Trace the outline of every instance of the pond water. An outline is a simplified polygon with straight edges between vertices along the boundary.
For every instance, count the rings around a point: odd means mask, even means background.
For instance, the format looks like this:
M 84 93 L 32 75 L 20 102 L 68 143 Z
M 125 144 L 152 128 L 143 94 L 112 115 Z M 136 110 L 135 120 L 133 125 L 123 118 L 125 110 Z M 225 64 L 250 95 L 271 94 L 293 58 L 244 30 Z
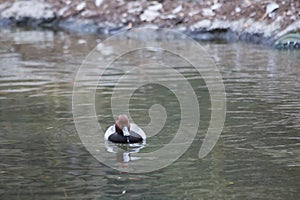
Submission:
M 208 127 L 210 116 L 210 99 L 204 80 L 191 68 L 180 66 L 192 85 L 199 100 L 201 118 L 200 127 L 193 143 L 181 157 L 169 166 L 149 173 L 127 173 L 118 171 L 100 163 L 87 151 L 77 134 L 73 119 L 72 106 L 72 94 L 76 73 L 85 57 L 104 38 L 97 36 L 75 35 L 60 32 L 19 29 L 8 30 L 2 29 L 0 33 L 0 166 L 0 199 L 7 199 L 173 199 L 300 199 L 300 193 L 300 64 L 300 51 L 278 51 L 262 46 L 238 43 L 201 43 L 215 61 L 223 78 L 227 97 L 227 113 L 223 131 L 212 151 L 204 159 L 198 159 L 199 145 L 202 141 Z M 148 152 L 158 149 L 171 141 L 177 129 L 180 118 L 179 103 L 173 94 L 164 87 L 153 84 L 142 87 L 136 90 L 130 102 L 132 119 L 139 125 L 147 125 L 150 120 L 148 111 L 152 104 L 160 104 L 164 106 L 168 117 L 164 127 L 158 134 L 148 138 L 147 143 L 141 151 Z M 105 128 L 112 124 L 114 120 L 109 106 L 113 88 L 109 80 L 118 76 L 118 70 L 137 61 L 136 54 L 128 55 L 132 63 L 126 63 L 121 60 L 112 66 L 113 72 L 107 75 L 108 84 L 97 88 L 96 97 L 96 110 L 99 122 Z M 148 59 L 159 57 L 155 52 Z M 158 67 L 153 67 L 152 72 L 160 71 Z

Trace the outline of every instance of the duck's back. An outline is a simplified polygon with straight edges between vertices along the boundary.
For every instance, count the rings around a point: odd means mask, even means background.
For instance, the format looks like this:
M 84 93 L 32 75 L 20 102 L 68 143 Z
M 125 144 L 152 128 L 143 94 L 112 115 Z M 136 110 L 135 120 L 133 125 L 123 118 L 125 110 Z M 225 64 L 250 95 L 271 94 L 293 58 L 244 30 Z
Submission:
M 105 139 L 115 143 L 128 143 L 127 137 L 124 136 L 117 133 L 115 127 L 115 125 L 113 125 L 109 127 L 105 133 L 104 137 Z M 145 135 L 144 131 L 135 124 L 131 123 L 130 126 L 130 130 L 129 143 L 139 143 L 146 139 L 146 135 Z

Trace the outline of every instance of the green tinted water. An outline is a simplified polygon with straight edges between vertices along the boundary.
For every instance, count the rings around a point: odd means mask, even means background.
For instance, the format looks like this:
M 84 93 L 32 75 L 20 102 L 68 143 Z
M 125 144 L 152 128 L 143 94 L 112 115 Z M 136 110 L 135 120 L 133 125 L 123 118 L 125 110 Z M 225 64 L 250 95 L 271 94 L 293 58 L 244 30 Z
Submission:
M 299 51 L 279 51 L 263 47 L 246 44 L 202 44 L 214 59 L 222 74 L 227 95 L 227 116 L 222 134 L 212 152 L 203 159 L 198 159 L 199 148 L 208 125 L 210 116 L 210 101 L 208 92 L 202 79 L 191 68 L 186 68 L 184 74 L 194 76 L 190 81 L 199 99 L 201 115 L 200 129 L 192 145 L 182 157 L 171 165 L 161 170 L 143 174 L 121 173 L 98 162 L 86 150 L 76 133 L 72 112 L 72 91 L 76 72 L 84 58 L 102 39 L 95 36 L 77 36 L 59 32 L 23 30 L 0 30 L 0 37 L 0 170 L 0 199 L 110 199 L 114 198 L 131 199 L 237 199 L 245 198 L 254 199 L 299 199 L 300 177 L 300 80 Z M 164 128 L 160 133 L 148 139 L 143 152 L 155 150 L 170 141 L 178 127 L 180 112 L 176 98 L 164 88 L 158 85 L 148 85 L 136 91 L 130 103 L 132 107 L 131 114 L 136 123 L 143 125 L 149 123 L 148 108 L 157 103 L 164 105 L 167 111 L 168 118 Z M 109 105 L 112 92 L 112 86 L 97 88 L 96 99 L 96 106 L 99 122 L 108 127 L 113 121 Z M 120 62 L 115 69 L 127 64 Z

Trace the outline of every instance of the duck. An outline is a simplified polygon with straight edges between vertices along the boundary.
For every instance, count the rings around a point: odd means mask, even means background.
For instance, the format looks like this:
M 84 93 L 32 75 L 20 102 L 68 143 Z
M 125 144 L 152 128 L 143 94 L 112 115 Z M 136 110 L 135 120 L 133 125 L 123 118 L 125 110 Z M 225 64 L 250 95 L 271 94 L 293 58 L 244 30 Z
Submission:
M 130 123 L 128 117 L 124 114 L 120 114 L 114 124 L 109 127 L 106 131 L 104 135 L 104 139 L 111 142 L 116 143 L 126 144 L 141 143 L 145 142 L 146 138 L 146 136 L 144 132 L 140 127 L 133 123 Z

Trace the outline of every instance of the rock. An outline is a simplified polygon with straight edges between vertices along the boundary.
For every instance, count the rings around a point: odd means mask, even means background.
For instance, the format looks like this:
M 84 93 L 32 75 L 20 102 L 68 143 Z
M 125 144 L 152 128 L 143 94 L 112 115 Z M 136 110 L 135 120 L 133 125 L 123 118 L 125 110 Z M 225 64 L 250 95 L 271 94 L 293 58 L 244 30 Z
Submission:
M 1 17 L 4 18 L 13 18 L 17 20 L 21 20 L 25 18 L 40 19 L 51 19 L 55 18 L 55 14 L 50 5 L 44 2 L 37 1 L 35 0 L 31 1 L 27 1 L 23 0 L 24 1 L 17 1 L 13 3 L 11 7 L 5 10 L 1 13 Z
M 187 27 L 183 26 L 179 26 L 175 28 L 175 30 L 181 32 L 185 32 L 187 29 Z
M 181 11 L 182 11 L 182 4 L 181 4 L 178 6 L 174 9 L 173 8 L 172 14 L 175 14 Z
M 1 12 L 6 9 L 10 6 L 10 3 L 9 2 L 5 2 L 1 4 L 0 5 L 0 12 Z
M 140 20 L 143 21 L 151 22 L 152 21 L 157 18 L 160 14 L 159 12 L 150 10 L 145 10 L 140 16 Z
M 89 10 L 85 10 L 81 12 L 80 15 L 84 17 L 90 17 L 95 15 L 97 13 L 94 11 Z
M 79 44 L 86 44 L 87 42 L 87 41 L 83 39 L 80 39 L 76 42 Z
M 142 10 L 142 6 L 140 2 L 128 2 L 127 7 L 127 12 L 130 13 L 140 13 Z
M 274 44 L 274 48 L 279 49 L 300 49 L 300 34 L 298 33 L 293 33 L 291 34 L 287 34 L 283 36 L 277 40 L 276 40 Z
M 236 13 L 240 13 L 241 12 L 241 8 L 240 7 L 236 7 L 235 10 Z
M 279 8 L 279 5 L 277 3 L 273 2 L 272 2 L 268 4 L 267 3 L 266 9 L 266 13 L 270 16 L 268 17 L 272 17 L 272 13 Z
M 199 14 L 199 10 L 194 10 L 196 11 L 190 11 L 188 14 L 188 16 L 192 17 L 193 16 L 197 14 Z
M 140 19 L 141 21 L 145 21 L 150 22 L 157 18 L 160 14 L 160 12 L 157 12 L 163 8 L 163 7 L 161 3 L 155 3 L 155 4 L 150 6 L 140 15 Z
M 290 20 L 294 21 L 298 18 L 294 15 L 292 15 L 290 18 Z
M 250 14 L 249 17 L 251 18 L 256 16 L 256 12 L 254 12 Z
M 118 7 L 124 5 L 125 3 L 125 1 L 123 0 L 117 0 L 116 3 L 117 1 L 117 5 Z
M 62 7 L 62 8 L 58 10 L 57 15 L 61 17 L 64 16 L 64 15 L 69 8 L 69 6 L 66 6 Z
M 65 30 L 73 32 L 88 33 L 95 33 L 99 32 L 100 33 L 106 34 L 108 33 L 110 28 L 109 24 L 105 23 L 102 24 L 98 26 L 91 20 L 80 20 L 73 18 L 68 18 L 64 20 L 61 20 L 58 25 L 59 28 L 63 28 Z M 99 28 L 104 27 L 107 28 L 104 30 Z M 100 26 L 102 27 L 99 27 Z
M 96 7 L 100 7 L 103 2 L 103 0 L 95 0 L 95 5 Z
M 211 21 L 206 19 L 205 20 L 201 20 L 201 21 L 194 23 L 196 24 L 191 25 L 191 29 L 193 30 L 200 29 L 208 29 L 211 25 Z
M 169 15 L 161 15 L 160 18 L 163 19 L 176 19 L 176 15 L 172 14 L 167 14 Z
M 222 7 L 223 4 L 221 3 L 217 3 L 211 6 L 211 10 L 215 11 L 216 10 L 217 10 Z
M 204 8 L 202 11 L 202 15 L 207 17 L 211 17 L 216 15 L 215 14 L 213 10 L 209 8 Z
M 75 9 L 78 11 L 82 11 L 86 6 L 86 2 L 82 2 L 78 4 Z
M 292 11 L 290 10 L 289 9 L 286 13 L 287 16 L 291 16 L 292 15 Z
M 147 8 L 147 10 L 152 11 L 158 11 L 162 9 L 163 7 L 161 3 L 157 3 L 153 5 L 152 5 Z

